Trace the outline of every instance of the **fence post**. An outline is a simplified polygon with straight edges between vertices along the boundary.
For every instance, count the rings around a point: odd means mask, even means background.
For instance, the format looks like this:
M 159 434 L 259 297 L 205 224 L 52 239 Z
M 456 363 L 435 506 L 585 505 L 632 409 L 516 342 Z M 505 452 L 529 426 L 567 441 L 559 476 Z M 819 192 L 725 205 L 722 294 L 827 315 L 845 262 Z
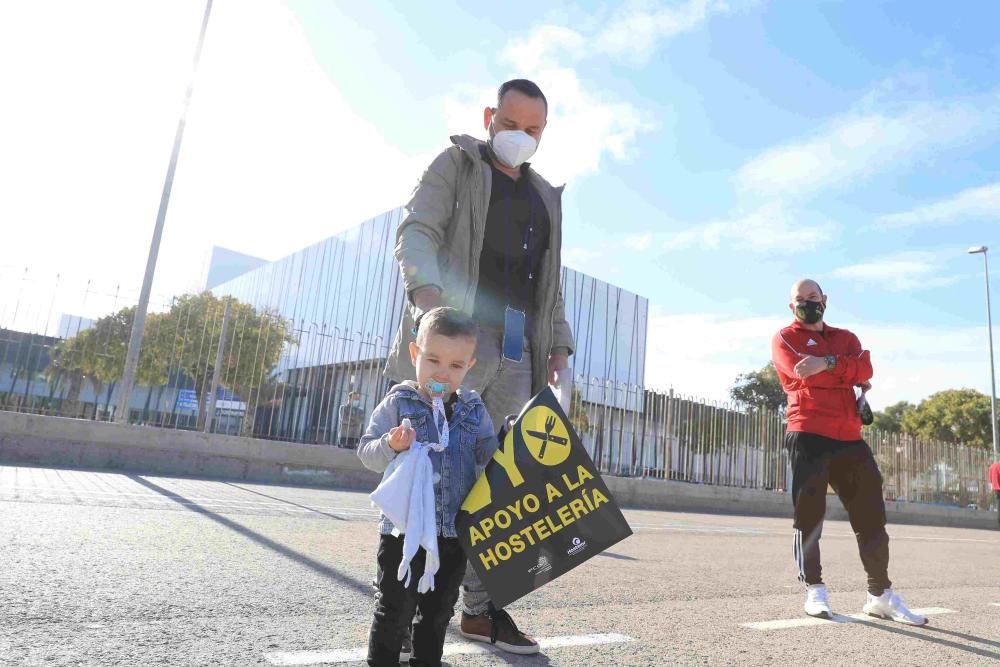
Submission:
M 231 298 L 227 298 L 225 304 L 221 333 L 217 349 L 210 394 L 204 432 L 211 433 L 214 425 L 217 393 L 220 377 L 231 313 Z
M 663 461 L 664 479 L 672 479 L 671 474 L 672 463 L 673 425 L 676 408 L 674 404 L 674 390 L 671 386 L 666 399 L 665 422 L 664 454 Z

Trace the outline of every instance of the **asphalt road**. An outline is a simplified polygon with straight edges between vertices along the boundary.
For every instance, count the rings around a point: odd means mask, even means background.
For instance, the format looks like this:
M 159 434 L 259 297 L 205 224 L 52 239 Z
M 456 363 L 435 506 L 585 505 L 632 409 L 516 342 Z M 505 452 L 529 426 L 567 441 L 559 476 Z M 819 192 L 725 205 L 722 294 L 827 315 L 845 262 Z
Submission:
M 363 493 L 106 473 L 0 466 L 0 665 L 228 665 L 351 664 L 364 650 L 372 605 L 371 579 L 374 567 L 375 517 Z M 521 659 L 468 644 L 453 631 L 446 646 L 450 665 L 754 665 L 823 663 L 833 665 L 949 665 L 1000 664 L 1000 532 L 892 525 L 892 580 L 911 606 L 933 611 L 929 628 L 913 628 L 871 618 L 801 624 L 803 593 L 796 581 L 788 520 L 646 511 L 626 511 L 636 535 L 512 606 L 511 612 L 521 628 L 544 640 L 544 655 Z M 864 600 L 864 576 L 848 524 L 829 521 L 823 539 L 824 570 L 835 611 L 847 615 L 859 613 Z

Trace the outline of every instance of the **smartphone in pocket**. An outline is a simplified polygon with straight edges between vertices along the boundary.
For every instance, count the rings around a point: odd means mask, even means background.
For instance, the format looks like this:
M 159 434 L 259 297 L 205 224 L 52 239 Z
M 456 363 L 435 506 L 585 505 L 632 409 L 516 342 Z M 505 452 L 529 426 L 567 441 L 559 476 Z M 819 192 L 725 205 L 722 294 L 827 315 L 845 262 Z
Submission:
M 507 307 L 505 312 L 503 333 L 502 352 L 503 358 L 515 362 L 522 362 L 523 354 L 526 318 L 524 311 Z

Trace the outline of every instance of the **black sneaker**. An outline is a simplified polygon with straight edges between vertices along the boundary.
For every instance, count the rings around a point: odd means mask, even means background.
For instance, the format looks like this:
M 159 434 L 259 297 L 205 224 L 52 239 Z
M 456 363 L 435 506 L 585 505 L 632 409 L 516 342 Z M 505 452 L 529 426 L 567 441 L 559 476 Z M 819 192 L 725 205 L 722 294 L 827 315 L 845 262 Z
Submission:
M 408 664 L 412 654 L 412 644 L 411 629 L 409 625 L 408 625 L 404 634 L 400 652 L 399 661 L 402 664 Z

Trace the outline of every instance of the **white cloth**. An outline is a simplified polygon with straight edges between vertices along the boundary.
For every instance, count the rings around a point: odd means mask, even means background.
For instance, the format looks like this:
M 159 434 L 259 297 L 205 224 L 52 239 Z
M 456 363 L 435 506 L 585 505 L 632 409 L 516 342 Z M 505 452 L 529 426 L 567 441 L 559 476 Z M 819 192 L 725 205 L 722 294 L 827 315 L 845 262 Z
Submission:
M 434 398 L 432 413 L 438 428 L 440 443 L 430 443 L 414 442 L 410 449 L 397 455 L 385 471 L 382 482 L 370 495 L 372 501 L 404 536 L 402 557 L 397 576 L 408 587 L 411 581 L 411 571 L 410 562 L 421 546 L 425 549 L 426 555 L 423 575 L 417 585 L 418 594 L 434 590 L 434 578 L 440 566 L 440 556 L 438 550 L 433 466 L 429 457 L 430 451 L 443 451 L 449 444 L 449 428 L 442 398 Z M 401 426 L 408 429 L 412 425 L 405 418 Z

